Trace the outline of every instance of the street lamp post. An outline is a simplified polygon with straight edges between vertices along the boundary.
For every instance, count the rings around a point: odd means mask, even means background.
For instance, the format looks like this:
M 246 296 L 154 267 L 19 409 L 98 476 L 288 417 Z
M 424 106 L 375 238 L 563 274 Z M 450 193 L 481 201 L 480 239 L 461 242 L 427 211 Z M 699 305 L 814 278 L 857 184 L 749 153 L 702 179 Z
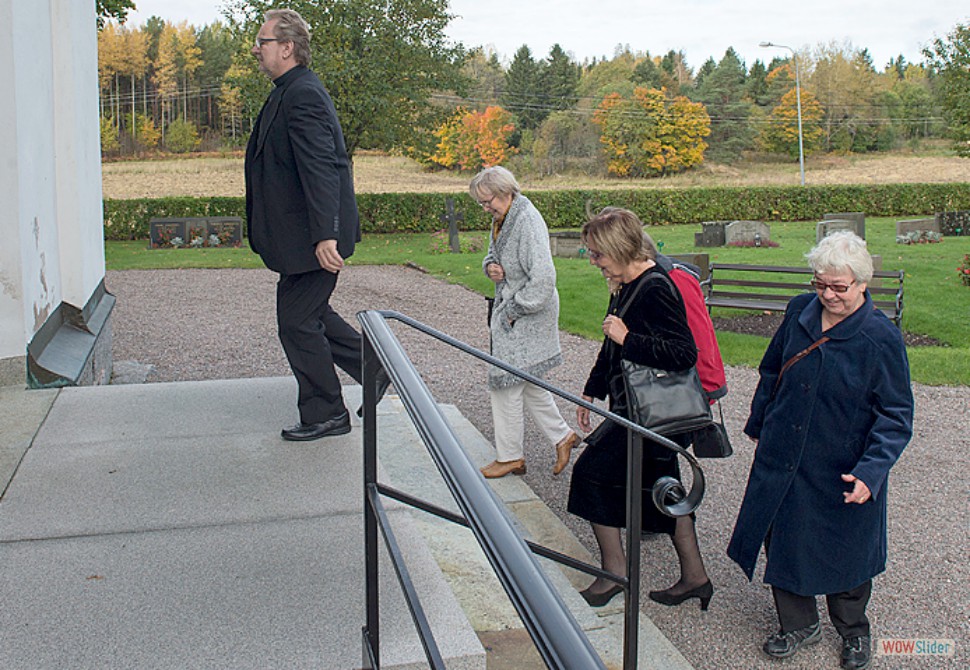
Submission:
M 788 46 L 773 43 L 765 41 L 760 43 L 760 47 L 766 48 L 771 47 L 787 49 L 791 52 L 793 61 L 795 65 L 796 85 L 797 114 L 798 126 L 799 154 L 801 185 L 805 185 L 804 151 L 803 146 L 802 115 L 801 106 L 799 69 L 797 55 L 794 49 Z

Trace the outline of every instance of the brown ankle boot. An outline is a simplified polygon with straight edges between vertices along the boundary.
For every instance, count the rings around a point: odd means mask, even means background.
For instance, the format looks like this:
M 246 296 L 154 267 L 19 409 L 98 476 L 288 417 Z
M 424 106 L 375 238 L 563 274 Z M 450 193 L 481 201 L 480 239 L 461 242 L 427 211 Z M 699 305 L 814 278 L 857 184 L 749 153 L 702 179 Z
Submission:
M 485 478 L 500 478 L 510 474 L 522 475 L 526 473 L 526 467 L 524 458 L 512 461 L 504 462 L 494 461 L 480 470 Z
M 571 432 L 569 435 L 556 445 L 557 458 L 553 470 L 553 475 L 559 475 L 569 463 L 572 449 L 579 444 L 580 438 L 575 432 Z

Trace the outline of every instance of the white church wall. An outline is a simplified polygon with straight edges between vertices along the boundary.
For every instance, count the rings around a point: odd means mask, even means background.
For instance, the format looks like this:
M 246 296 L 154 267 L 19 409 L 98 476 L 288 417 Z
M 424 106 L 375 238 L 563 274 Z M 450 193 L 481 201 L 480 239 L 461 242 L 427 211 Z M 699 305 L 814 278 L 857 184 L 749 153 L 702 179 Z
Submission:
M 4 90 L 4 105 L 0 105 L 0 275 L 0 385 L 37 381 L 25 372 L 28 346 L 36 362 L 50 342 L 56 344 L 67 318 L 86 329 L 80 310 L 97 307 L 105 271 L 103 248 L 97 66 L 97 42 L 95 0 L 0 0 L 0 90 Z M 91 351 L 100 346 L 98 358 L 110 357 L 110 323 L 105 322 L 113 299 L 98 314 L 99 323 L 91 333 L 90 343 L 68 352 L 78 358 L 74 369 L 93 368 Z M 73 373 L 58 381 L 59 371 L 53 370 L 52 384 L 79 383 Z M 92 376 L 102 382 L 110 372 L 110 358 Z M 65 351 L 56 345 L 58 356 Z
M 82 309 L 104 277 L 102 182 L 100 158 L 97 52 L 97 34 L 95 30 L 78 30 L 93 20 L 91 2 L 74 0 L 52 0 L 54 18 L 52 27 L 54 124 L 54 150 L 56 157 L 56 213 L 59 242 L 62 300 Z

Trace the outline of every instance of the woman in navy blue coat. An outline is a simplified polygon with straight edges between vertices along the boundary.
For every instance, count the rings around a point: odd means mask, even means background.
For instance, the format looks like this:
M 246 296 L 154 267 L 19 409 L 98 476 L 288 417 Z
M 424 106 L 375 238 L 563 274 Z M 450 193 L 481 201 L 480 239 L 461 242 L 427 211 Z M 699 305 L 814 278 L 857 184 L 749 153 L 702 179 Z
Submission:
M 772 657 L 786 657 L 821 638 L 815 596 L 825 593 L 832 622 L 842 637 L 842 667 L 851 670 L 868 667 L 871 656 L 870 628 L 865 613 L 874 576 L 884 571 L 886 562 L 886 506 L 888 474 L 911 437 L 913 405 L 906 350 L 899 330 L 873 304 L 866 287 L 872 276 L 872 262 L 863 240 L 849 231 L 826 236 L 807 256 L 814 275 L 814 292 L 794 298 L 760 365 L 760 379 L 744 432 L 758 444 L 728 553 L 751 579 L 762 544 L 767 557 L 765 581 L 771 585 L 781 629 L 765 641 L 762 649 Z

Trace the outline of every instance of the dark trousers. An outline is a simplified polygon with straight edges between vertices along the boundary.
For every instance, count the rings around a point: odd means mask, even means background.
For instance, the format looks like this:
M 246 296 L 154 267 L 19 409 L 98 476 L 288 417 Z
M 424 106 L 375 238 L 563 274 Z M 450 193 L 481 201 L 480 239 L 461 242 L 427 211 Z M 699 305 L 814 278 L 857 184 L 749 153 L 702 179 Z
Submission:
M 361 379 L 361 336 L 328 304 L 339 275 L 322 270 L 294 275 L 281 275 L 277 287 L 277 316 L 280 341 L 299 386 L 298 405 L 301 421 L 308 424 L 322 422 L 346 412 L 341 391 L 341 386 L 335 367 L 338 366 L 359 383 Z
M 870 624 L 865 612 L 871 593 L 872 581 L 868 580 L 861 585 L 845 592 L 826 595 L 828 611 L 834 627 L 843 638 L 870 635 Z M 803 596 L 772 586 L 772 591 L 782 632 L 787 632 L 813 625 L 819 620 L 815 596 Z

